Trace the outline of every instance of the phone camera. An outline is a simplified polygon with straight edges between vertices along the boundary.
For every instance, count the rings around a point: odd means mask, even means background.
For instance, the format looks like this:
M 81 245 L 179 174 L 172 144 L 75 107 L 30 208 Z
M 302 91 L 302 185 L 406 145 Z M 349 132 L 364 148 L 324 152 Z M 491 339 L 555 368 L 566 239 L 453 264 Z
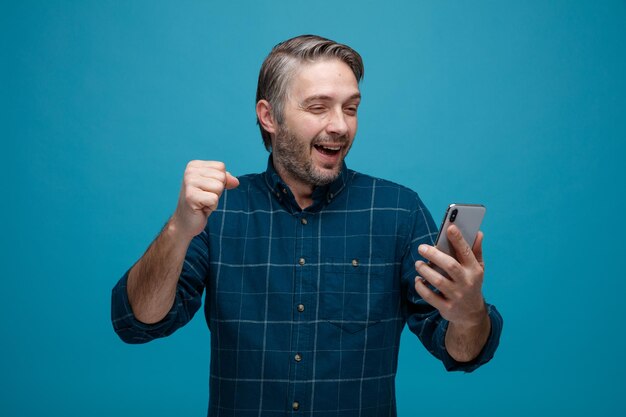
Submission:
M 458 213 L 458 209 L 454 209 L 451 213 L 450 218 L 450 222 L 454 222 L 456 218 Z

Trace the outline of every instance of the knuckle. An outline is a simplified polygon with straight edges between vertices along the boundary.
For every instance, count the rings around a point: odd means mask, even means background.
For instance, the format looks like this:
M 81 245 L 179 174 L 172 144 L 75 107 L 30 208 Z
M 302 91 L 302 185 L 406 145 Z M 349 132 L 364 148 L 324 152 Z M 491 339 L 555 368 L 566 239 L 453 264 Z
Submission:
M 482 277 L 484 273 L 484 266 L 480 264 L 477 264 L 473 270 L 474 275 L 478 277 L 478 278 L 482 280 Z
M 429 279 L 429 280 L 432 285 L 436 287 L 440 287 L 443 282 L 443 278 L 439 276 L 434 276 Z
M 186 168 L 184 174 L 184 178 L 188 180 L 189 179 L 195 175 L 196 175 L 197 171 L 198 171 L 198 167 L 194 165 L 189 164 Z
M 209 206 L 213 207 L 217 207 L 219 201 L 219 197 L 215 194 L 213 193 L 209 193 L 207 200 L 208 200 Z
M 223 171 L 216 171 L 213 178 L 223 184 L 226 180 L 226 173 Z
M 431 301 L 432 299 L 432 293 L 428 291 L 422 291 L 421 293 L 420 291 L 420 295 L 424 300 L 428 301 Z
M 453 260 L 451 260 L 448 265 L 448 271 L 453 275 L 458 276 L 462 274 L 463 273 L 463 269 L 461 265 L 457 262 Z
M 194 187 L 188 184 L 188 185 L 185 186 L 184 193 L 185 197 L 187 200 L 191 200 L 193 198 L 194 192 L 195 191 Z

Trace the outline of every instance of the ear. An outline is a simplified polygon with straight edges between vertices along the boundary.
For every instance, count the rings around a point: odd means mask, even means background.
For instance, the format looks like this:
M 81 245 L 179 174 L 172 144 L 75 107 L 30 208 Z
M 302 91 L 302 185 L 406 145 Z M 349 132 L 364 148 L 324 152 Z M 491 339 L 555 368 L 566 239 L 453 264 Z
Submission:
M 273 116 L 271 111 L 271 107 L 270 103 L 266 100 L 262 99 L 257 102 L 256 107 L 256 112 L 259 122 L 263 129 L 270 133 L 276 133 L 277 124 Z

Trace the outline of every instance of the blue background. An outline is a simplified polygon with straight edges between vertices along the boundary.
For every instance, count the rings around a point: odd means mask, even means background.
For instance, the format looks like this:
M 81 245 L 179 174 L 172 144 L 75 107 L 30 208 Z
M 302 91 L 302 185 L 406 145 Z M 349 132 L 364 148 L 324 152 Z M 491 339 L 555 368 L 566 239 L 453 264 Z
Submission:
M 626 137 L 626 1 L 482 1 L 434 2 L 305 1 L 265 2 L 143 2 L 107 1 L 75 2 L 3 2 L 0 11 L 2 55 L 1 164 L 2 224 L 0 320 L 3 335 L 0 347 L 0 416 L 206 415 L 208 391 L 209 334 L 201 314 L 170 338 L 139 346 L 124 345 L 114 334 L 109 320 L 110 290 L 120 276 L 141 255 L 175 207 L 184 165 L 191 159 L 223 159 L 234 174 L 262 171 L 267 160 L 253 116 L 256 80 L 260 64 L 273 45 L 291 36 L 312 32 L 344 42 L 361 52 L 366 65 L 359 135 L 348 160 L 349 167 L 401 183 L 418 191 L 438 222 L 448 202 L 481 202 L 489 209 L 484 223 L 487 270 L 484 292 L 505 316 L 504 337 L 494 360 L 473 374 L 448 374 L 407 331 L 403 337 L 397 382 L 399 415 L 472 416 L 623 415 L 626 373 L 624 318 L 625 275 L 623 271 Z

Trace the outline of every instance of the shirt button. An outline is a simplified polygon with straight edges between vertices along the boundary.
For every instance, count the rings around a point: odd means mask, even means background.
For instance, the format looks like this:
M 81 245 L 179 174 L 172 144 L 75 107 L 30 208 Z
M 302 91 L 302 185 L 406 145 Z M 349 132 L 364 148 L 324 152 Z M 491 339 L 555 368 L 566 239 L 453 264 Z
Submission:
M 294 358 L 296 362 L 300 362 L 302 360 L 302 356 L 298 353 L 296 354 L 295 354 Z
M 353 259 L 352 262 L 352 266 L 354 267 L 358 267 L 359 263 L 358 259 Z
M 297 307 L 297 311 L 300 312 L 304 312 L 305 308 L 303 304 L 299 304 Z
M 292 408 L 295 412 L 296 411 L 299 409 L 300 405 L 298 401 L 294 401 L 292 404 Z
M 283 194 L 287 194 L 287 189 L 286 188 L 282 188 L 282 190 Z
M 301 218 L 301 223 L 302 225 L 306 225 L 308 222 L 306 218 Z
M 299 260 L 299 264 L 302 266 L 305 265 L 305 260 L 304 258 L 300 258 Z

